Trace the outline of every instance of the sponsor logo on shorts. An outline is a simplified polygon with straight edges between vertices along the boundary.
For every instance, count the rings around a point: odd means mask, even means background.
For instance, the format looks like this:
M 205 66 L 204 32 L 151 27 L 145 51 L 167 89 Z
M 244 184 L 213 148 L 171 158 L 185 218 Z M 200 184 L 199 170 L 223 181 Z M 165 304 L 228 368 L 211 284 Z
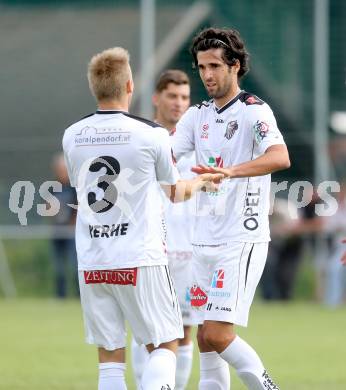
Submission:
M 190 291 L 191 306 L 194 307 L 200 307 L 206 304 L 208 299 L 208 298 L 205 292 L 198 286 L 193 286 Z
M 232 294 L 228 291 L 210 291 L 208 294 L 209 297 L 230 297 L 231 295 Z
M 217 311 L 226 311 L 230 312 L 233 310 L 229 307 L 227 307 L 221 306 L 223 307 L 216 306 L 215 309 Z
M 191 303 L 191 298 L 190 289 L 191 288 L 187 287 L 185 293 L 185 302 L 189 303 L 190 305 Z
M 170 386 L 169 385 L 169 384 L 163 386 L 162 385 L 161 390 L 172 390 Z
M 225 273 L 223 269 L 218 269 L 220 270 L 216 270 L 213 275 L 211 285 L 212 288 L 223 288 L 223 285 Z
M 102 270 L 84 271 L 85 284 L 100 284 L 105 283 L 103 284 L 126 285 L 131 285 L 136 286 L 137 272 L 137 268 L 132 268 L 130 269 L 106 270 Z

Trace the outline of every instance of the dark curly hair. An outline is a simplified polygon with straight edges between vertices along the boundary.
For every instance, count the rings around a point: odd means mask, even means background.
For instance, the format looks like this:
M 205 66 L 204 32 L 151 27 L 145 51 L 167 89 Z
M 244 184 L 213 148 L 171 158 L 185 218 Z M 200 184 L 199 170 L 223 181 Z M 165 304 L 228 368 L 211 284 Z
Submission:
M 207 28 L 198 33 L 193 39 L 190 51 L 193 57 L 193 65 L 196 69 L 198 65 L 197 56 L 198 51 L 206 51 L 210 49 L 215 49 L 220 48 L 224 49 L 222 57 L 225 62 L 230 66 L 234 65 L 237 59 L 240 62 L 240 68 L 238 74 L 238 78 L 240 78 L 248 72 L 249 68 L 248 62 L 249 60 L 249 54 L 246 49 L 243 41 L 238 31 L 233 29 Z

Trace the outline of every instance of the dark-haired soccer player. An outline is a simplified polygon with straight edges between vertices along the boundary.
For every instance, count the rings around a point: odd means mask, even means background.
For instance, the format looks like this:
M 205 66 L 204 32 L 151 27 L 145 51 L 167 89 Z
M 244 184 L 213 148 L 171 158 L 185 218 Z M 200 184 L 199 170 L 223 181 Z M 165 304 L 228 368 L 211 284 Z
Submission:
M 287 149 L 270 107 L 256 96 L 240 89 L 238 80 L 248 72 L 248 54 L 239 33 L 232 29 L 207 28 L 194 37 L 191 50 L 194 64 L 198 68 L 201 79 L 211 100 L 190 108 L 178 122 L 173 142 L 173 150 L 177 160 L 186 153 L 195 150 L 198 165 L 194 168 L 194 172 L 221 172 L 226 177 L 217 194 L 205 193 L 200 195 L 194 229 L 193 246 L 193 277 L 194 285 L 191 291 L 191 303 L 194 308 L 198 325 L 198 341 L 200 352 L 200 390 L 214 389 L 228 390 L 230 385 L 229 371 L 223 361 L 233 366 L 244 383 L 251 390 L 265 389 L 270 390 L 278 389 L 267 373 L 261 360 L 253 348 L 236 334 L 235 325 L 247 326 L 249 310 L 265 264 L 270 237 L 268 220 L 271 173 L 289 167 L 290 163 Z

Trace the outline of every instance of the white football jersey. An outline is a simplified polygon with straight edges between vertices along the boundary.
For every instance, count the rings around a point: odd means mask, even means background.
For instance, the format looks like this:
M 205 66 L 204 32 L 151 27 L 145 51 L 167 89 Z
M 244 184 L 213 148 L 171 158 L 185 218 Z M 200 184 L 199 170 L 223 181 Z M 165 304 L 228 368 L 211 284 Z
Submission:
M 77 188 L 78 208 L 76 228 L 76 244 L 79 270 L 92 270 L 115 269 L 141 266 L 162 265 L 168 264 L 165 250 L 161 195 L 158 184 L 174 185 L 180 177 L 173 162 L 169 136 L 167 131 L 151 121 L 136 117 L 121 111 L 95 111 L 97 112 L 70 126 L 65 132 L 63 139 L 63 147 L 71 184 Z
M 176 131 L 173 137 L 173 151 L 177 160 L 186 153 L 195 150 L 197 164 L 219 167 L 226 167 L 243 163 L 255 159 L 265 153 L 267 148 L 276 144 L 284 144 L 283 138 L 277 127 L 276 121 L 270 107 L 257 97 L 242 90 L 237 96 L 221 108 L 217 108 L 212 100 L 189 108 L 177 124 Z M 197 193 L 197 199 L 198 203 L 194 228 L 193 244 L 200 245 L 209 245 L 222 244 L 231 241 L 254 242 L 265 242 L 270 240 L 268 215 L 269 210 L 271 175 L 259 176 L 259 177 L 228 179 L 223 181 L 217 193 Z
M 194 197 L 186 202 L 172 203 L 166 198 L 164 202 L 164 212 L 167 229 L 167 249 L 168 253 L 177 252 L 188 252 L 192 251 L 191 242 L 192 242 L 193 220 L 195 214 L 196 204 L 196 198 Z M 196 165 L 195 152 L 190 152 L 184 156 L 178 161 L 176 166 L 182 179 L 192 179 L 195 175 L 191 170 L 192 167 Z

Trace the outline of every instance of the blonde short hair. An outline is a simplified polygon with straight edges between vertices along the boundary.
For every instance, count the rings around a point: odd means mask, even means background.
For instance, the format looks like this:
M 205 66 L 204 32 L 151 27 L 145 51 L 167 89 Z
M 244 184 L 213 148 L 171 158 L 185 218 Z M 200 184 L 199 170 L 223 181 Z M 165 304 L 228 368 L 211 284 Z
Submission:
M 113 47 L 93 56 L 88 65 L 88 75 L 89 87 L 92 93 L 98 101 L 102 101 L 117 100 L 126 94 L 126 83 L 131 77 L 131 71 L 129 63 L 130 57 L 128 51 L 120 47 Z

